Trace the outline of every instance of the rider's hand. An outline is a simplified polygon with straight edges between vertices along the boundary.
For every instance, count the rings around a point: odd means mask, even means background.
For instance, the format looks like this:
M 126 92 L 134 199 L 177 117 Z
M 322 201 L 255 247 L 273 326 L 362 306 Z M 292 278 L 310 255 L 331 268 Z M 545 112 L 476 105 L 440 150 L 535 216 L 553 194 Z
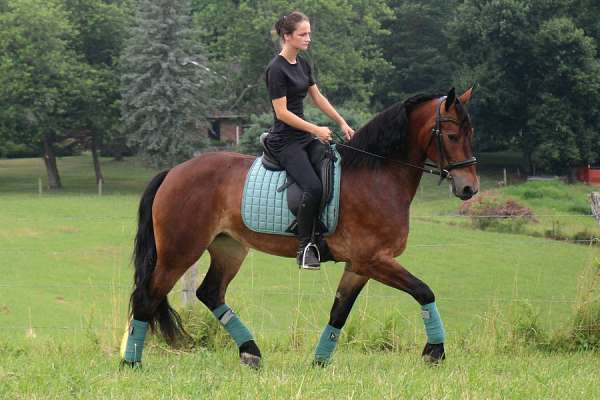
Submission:
M 315 130 L 314 129 L 313 135 L 323 143 L 327 143 L 331 141 L 331 130 L 327 127 L 318 126 Z
M 355 131 L 345 122 L 340 125 L 340 128 L 346 140 L 350 140 L 353 136 L 355 133 Z

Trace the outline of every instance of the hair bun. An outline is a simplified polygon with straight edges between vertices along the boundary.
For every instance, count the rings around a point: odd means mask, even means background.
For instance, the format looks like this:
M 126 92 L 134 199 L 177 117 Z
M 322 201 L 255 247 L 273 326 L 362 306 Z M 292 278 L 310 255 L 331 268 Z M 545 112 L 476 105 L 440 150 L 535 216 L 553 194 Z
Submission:
M 296 28 L 297 24 L 303 21 L 309 21 L 307 16 L 302 13 L 298 11 L 293 11 L 291 14 L 284 15 L 279 18 L 275 24 L 275 30 L 278 35 L 283 39 L 285 34 L 290 34 L 294 32 Z

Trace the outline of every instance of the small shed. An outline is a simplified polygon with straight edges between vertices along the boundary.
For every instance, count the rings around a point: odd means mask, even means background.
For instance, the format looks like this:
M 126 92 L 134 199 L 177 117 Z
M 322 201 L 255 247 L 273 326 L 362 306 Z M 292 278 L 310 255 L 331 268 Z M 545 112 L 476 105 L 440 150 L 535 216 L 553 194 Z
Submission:
M 243 134 L 243 127 L 247 120 L 246 116 L 240 114 L 229 112 L 218 112 L 208 117 L 210 124 L 208 131 L 208 137 L 214 140 L 231 143 L 238 145 L 241 137 Z
M 577 178 L 578 180 L 590 185 L 600 185 L 600 167 L 592 167 L 589 165 L 585 167 L 581 167 L 577 169 Z

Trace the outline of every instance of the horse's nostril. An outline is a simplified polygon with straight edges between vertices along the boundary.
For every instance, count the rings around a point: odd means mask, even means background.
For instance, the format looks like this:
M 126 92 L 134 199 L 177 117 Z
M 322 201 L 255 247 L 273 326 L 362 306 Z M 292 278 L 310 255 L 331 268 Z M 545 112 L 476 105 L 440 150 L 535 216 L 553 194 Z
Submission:
M 469 186 L 465 186 L 463 190 L 463 194 L 468 196 L 472 196 L 473 195 L 473 191 L 471 187 Z

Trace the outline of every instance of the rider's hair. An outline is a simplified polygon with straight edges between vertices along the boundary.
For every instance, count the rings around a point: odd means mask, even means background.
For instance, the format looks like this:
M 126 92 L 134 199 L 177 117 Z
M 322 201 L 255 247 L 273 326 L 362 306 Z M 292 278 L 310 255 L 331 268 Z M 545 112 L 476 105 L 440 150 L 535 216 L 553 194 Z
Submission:
M 304 21 L 309 21 L 308 17 L 304 14 L 298 11 L 294 11 L 289 14 L 284 15 L 276 22 L 274 27 L 277 34 L 284 41 L 284 34 L 292 34 L 296 29 L 298 24 Z

